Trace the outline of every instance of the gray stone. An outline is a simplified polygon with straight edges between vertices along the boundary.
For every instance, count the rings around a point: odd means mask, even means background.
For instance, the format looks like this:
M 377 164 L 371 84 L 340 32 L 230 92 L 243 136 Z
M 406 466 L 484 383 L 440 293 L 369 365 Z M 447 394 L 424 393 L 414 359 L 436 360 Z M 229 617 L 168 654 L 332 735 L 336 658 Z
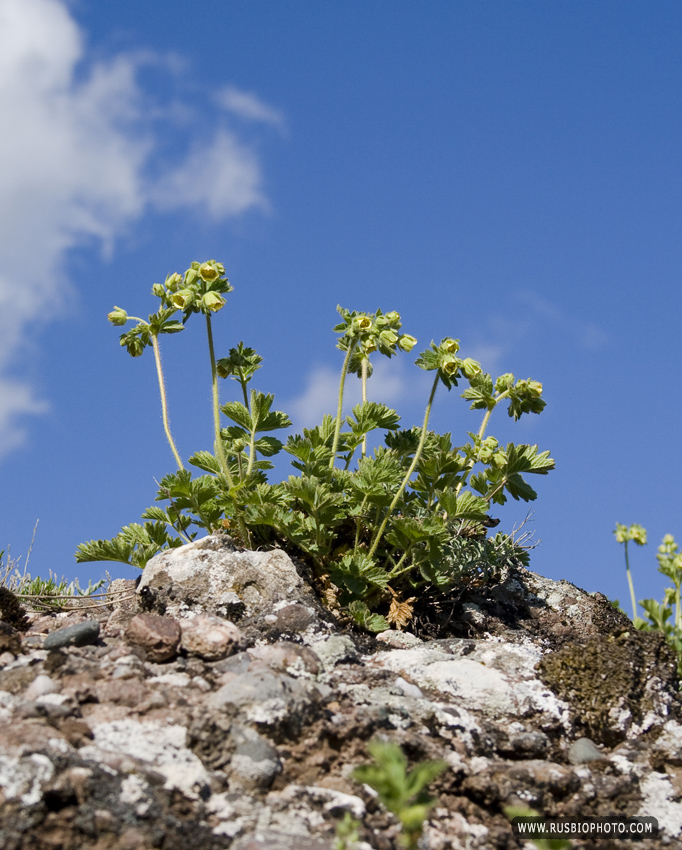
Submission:
M 303 581 L 290 557 L 280 549 L 267 552 L 238 549 L 228 535 L 213 534 L 184 546 L 163 551 L 150 560 L 145 568 L 137 591 L 146 604 L 176 616 L 185 616 L 189 611 L 213 614 L 231 620 L 272 615 L 278 604 L 299 602 L 307 608 L 321 612 L 321 607 L 310 587 Z
M 282 765 L 276 749 L 264 738 L 251 728 L 235 724 L 231 728 L 230 732 L 234 745 L 234 750 L 229 766 L 230 787 L 237 786 L 245 790 L 265 789 L 270 787 L 275 778 L 282 770 Z
M 52 632 L 46 637 L 43 643 L 43 648 L 47 650 L 53 650 L 70 646 L 82 646 L 93 644 L 98 640 L 100 632 L 100 623 L 95 620 L 86 620 L 86 621 L 70 626 L 65 627 Z
M 244 836 L 240 838 L 231 846 L 231 850 L 334 850 L 334 843 L 303 835 L 295 834 L 287 834 L 267 830 L 248 836 Z
M 572 743 L 568 751 L 568 759 L 571 764 L 583 764 L 606 758 L 592 740 L 586 737 L 581 737 Z
M 356 647 L 351 638 L 346 635 L 334 635 L 324 640 L 313 643 L 312 648 L 322 663 L 325 671 L 330 671 L 338 664 L 342 662 L 353 662 L 357 660 L 358 656 L 358 652 Z

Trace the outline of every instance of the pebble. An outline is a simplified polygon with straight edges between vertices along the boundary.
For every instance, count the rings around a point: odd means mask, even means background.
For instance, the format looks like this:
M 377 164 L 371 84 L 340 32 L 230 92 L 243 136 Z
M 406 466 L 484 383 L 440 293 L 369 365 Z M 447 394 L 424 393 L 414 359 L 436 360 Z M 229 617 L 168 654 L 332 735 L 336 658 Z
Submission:
M 44 695 L 57 693 L 60 689 L 60 685 L 49 676 L 45 674 L 39 674 L 26 689 L 23 696 L 27 700 L 33 701 Z
M 208 615 L 199 615 L 181 622 L 181 628 L 182 632 L 181 645 L 185 651 L 208 661 L 215 661 L 220 660 L 234 653 L 242 641 L 242 633 L 232 622 Z
M 173 618 L 150 614 L 137 614 L 131 621 L 125 633 L 125 637 L 128 642 L 144 649 L 150 661 L 160 662 L 169 660 L 176 657 L 181 637 L 181 629 L 179 623 Z
M 52 632 L 46 637 L 43 643 L 43 648 L 47 650 L 53 650 L 68 646 L 83 646 L 95 643 L 99 637 L 100 629 L 100 625 L 98 621 L 94 620 L 89 620 L 74 625 L 65 627 Z
M 605 758 L 604 755 L 590 738 L 582 737 L 572 743 L 568 751 L 568 759 L 571 764 L 583 764 Z

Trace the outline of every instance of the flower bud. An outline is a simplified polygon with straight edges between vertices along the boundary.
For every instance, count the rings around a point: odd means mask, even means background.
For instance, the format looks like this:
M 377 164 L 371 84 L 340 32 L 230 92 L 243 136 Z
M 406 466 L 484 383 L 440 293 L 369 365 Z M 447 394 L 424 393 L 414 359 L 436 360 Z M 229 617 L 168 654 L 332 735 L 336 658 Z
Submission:
M 120 326 L 124 325 L 127 321 L 127 312 L 121 308 L 115 306 L 113 311 L 108 314 L 108 319 L 112 324 L 116 326 Z
M 459 341 L 452 339 L 447 339 L 443 341 L 441 346 L 443 350 L 449 353 L 455 354 L 459 349 Z
M 209 263 L 203 263 L 199 268 L 198 272 L 201 278 L 206 282 L 212 282 L 218 278 L 220 274 L 213 264 Z
M 169 291 L 174 292 L 178 289 L 182 282 L 182 277 L 179 273 L 174 273 L 166 277 L 165 286 Z
M 392 326 L 400 326 L 400 314 L 396 311 L 391 311 L 387 313 L 386 312 L 385 317 Z
M 467 379 L 471 379 L 482 372 L 481 364 L 471 358 L 467 358 L 463 360 L 461 368 L 463 373 Z
M 401 350 L 408 352 L 416 345 L 417 341 L 415 337 L 408 334 L 404 334 L 400 336 L 398 341 L 398 345 Z
M 399 339 L 397 334 L 392 330 L 387 329 L 380 332 L 380 339 L 383 344 L 391 348 L 395 346 Z
M 365 341 L 363 345 L 364 352 L 368 354 L 377 351 L 377 346 L 375 341 L 370 339 Z
M 224 306 L 226 302 L 224 298 L 217 292 L 209 291 L 202 298 L 203 306 L 211 312 L 217 312 Z
M 166 290 L 165 290 L 164 286 L 158 283 L 154 283 L 152 287 L 152 294 L 162 299 L 165 295 Z

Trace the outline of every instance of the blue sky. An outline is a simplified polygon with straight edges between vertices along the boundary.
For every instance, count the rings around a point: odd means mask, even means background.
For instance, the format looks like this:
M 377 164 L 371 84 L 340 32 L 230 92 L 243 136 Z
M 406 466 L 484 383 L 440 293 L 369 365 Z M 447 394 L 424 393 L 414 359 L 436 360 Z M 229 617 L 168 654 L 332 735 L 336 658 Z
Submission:
M 655 548 L 665 532 L 682 536 L 680 521 L 680 391 L 679 346 L 682 192 L 682 6 L 673 2 L 380 2 L 239 2 L 0 0 L 0 216 L 0 546 L 22 561 L 39 520 L 28 571 L 98 579 L 107 565 L 76 565 L 72 555 L 80 541 L 111 536 L 153 502 L 156 480 L 175 468 L 162 430 L 152 357 L 128 358 L 106 316 L 115 303 L 137 316 L 156 308 L 150 285 L 195 260 L 220 259 L 235 289 L 215 323 L 218 357 L 242 339 L 266 358 L 258 383 L 301 428 L 332 409 L 340 361 L 332 333 L 337 303 L 355 310 L 398 310 L 420 350 L 444 336 L 454 336 L 488 371 L 538 379 L 544 384 L 547 410 L 513 425 L 504 414 L 491 421 L 490 434 L 550 449 L 558 468 L 534 483 L 539 494 L 530 525 L 542 542 L 531 557 L 534 571 L 616 597 L 629 609 L 622 550 L 611 535 L 616 521 L 646 525 L 651 543 L 631 557 L 638 598 L 663 595 L 664 579 L 656 573 Z M 198 322 L 163 342 L 174 434 L 184 457 L 212 443 L 207 352 Z M 420 422 L 428 390 L 410 355 L 379 368 L 370 394 L 397 407 L 406 427 Z M 440 392 L 431 425 L 460 441 L 478 424 L 455 393 Z M 527 505 L 515 502 L 498 512 L 507 531 L 525 518 Z M 113 576 L 137 574 L 111 564 Z

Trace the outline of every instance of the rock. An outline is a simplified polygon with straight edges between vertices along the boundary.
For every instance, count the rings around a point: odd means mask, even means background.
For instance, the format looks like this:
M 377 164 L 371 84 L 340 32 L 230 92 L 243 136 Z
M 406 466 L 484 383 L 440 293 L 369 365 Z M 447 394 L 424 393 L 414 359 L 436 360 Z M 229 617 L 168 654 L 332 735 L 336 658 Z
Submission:
M 61 689 L 59 683 L 49 676 L 44 674 L 41 674 L 35 677 L 24 693 L 24 698 L 28 700 L 35 700 L 39 697 L 57 692 Z
M 213 534 L 184 546 L 162 552 L 150 560 L 144 570 L 137 590 L 143 605 L 160 612 L 182 617 L 189 612 L 213 614 L 236 622 L 266 617 L 279 608 L 297 603 L 315 614 L 315 618 L 329 619 L 311 589 L 301 577 L 291 559 L 281 549 L 265 552 L 238 549 L 228 535 Z M 297 621 L 301 622 L 300 612 Z
M 112 637 L 118 637 L 124 632 L 135 615 L 142 612 L 139 598 L 137 594 L 137 586 L 140 579 L 116 579 L 111 582 L 107 591 L 107 602 L 114 609 L 106 624 L 105 635 Z
M 205 615 L 199 615 L 190 619 L 186 619 L 181 622 L 181 647 L 187 652 L 206 660 L 217 661 L 230 655 L 235 651 L 242 641 L 243 637 L 239 629 L 232 623 L 219 618 Z
M 264 831 L 240 839 L 232 845 L 232 850 L 335 850 L 332 841 L 322 841 L 301 835 L 291 835 L 270 831 Z
M 21 639 L 17 630 L 8 623 L 0 620 L 0 654 L 5 653 L 10 653 L 17 656 L 21 651 Z
M 317 675 L 321 668 L 320 661 L 316 653 L 308 647 L 286 641 L 280 641 L 274 644 L 254 647 L 248 650 L 248 655 L 252 658 L 262 661 L 272 669 L 296 675 Z
M 43 648 L 47 650 L 54 650 L 70 646 L 74 646 L 78 647 L 93 644 L 98 640 L 100 631 L 100 623 L 95 620 L 88 620 L 76 624 L 58 629 L 50 633 L 45 639 L 43 643 Z
M 125 632 L 125 638 L 127 642 L 144 650 L 149 660 L 159 662 L 166 661 L 176 656 L 181 638 L 181 628 L 178 622 L 172 618 L 149 614 L 137 614 L 132 619 Z
M 276 629 L 283 633 L 302 633 L 317 620 L 314 611 L 299 603 L 294 603 L 285 606 L 277 611 L 275 625 Z
M 568 751 L 568 760 L 572 765 L 583 764 L 602 759 L 605 757 L 590 738 L 581 737 L 572 743 Z
M 229 765 L 230 787 L 240 787 L 246 790 L 252 790 L 262 788 L 269 788 L 278 774 L 282 772 L 282 765 L 276 749 L 264 738 L 256 732 L 248 727 L 235 724 L 231 729 L 231 734 L 234 744 L 234 750 Z
M 427 850 L 518 850 L 502 808 L 508 805 L 530 805 L 546 817 L 650 816 L 658 818 L 661 835 L 647 841 L 647 850 L 671 850 L 682 832 L 682 707 L 674 663 L 658 637 L 637 632 L 603 600 L 564 582 L 552 582 L 522 569 L 507 571 L 498 585 L 464 591 L 441 613 L 433 600 L 423 606 L 414 633 L 392 630 L 375 638 L 338 625 L 319 608 L 302 569 L 282 553 L 244 553 L 220 535 L 201 545 L 166 554 L 173 564 L 163 581 L 150 570 L 147 592 L 136 598 L 155 613 L 124 609 L 115 600 L 103 611 L 101 636 L 96 645 L 66 644 L 50 651 L 29 644 L 79 625 L 83 612 L 36 617 L 18 652 L 0 654 L 0 847 L 16 850 L 55 847 L 77 850 L 335 850 L 338 826 L 348 814 L 358 823 L 354 850 L 393 850 L 400 846 L 400 824 L 371 791 L 353 779 L 353 768 L 371 761 L 367 743 L 378 737 L 401 745 L 410 769 L 427 760 L 443 760 L 448 767 L 427 789 L 438 800 L 426 823 L 420 845 Z M 211 581 L 199 576 L 202 562 Z M 611 850 L 627 850 L 623 841 Z

